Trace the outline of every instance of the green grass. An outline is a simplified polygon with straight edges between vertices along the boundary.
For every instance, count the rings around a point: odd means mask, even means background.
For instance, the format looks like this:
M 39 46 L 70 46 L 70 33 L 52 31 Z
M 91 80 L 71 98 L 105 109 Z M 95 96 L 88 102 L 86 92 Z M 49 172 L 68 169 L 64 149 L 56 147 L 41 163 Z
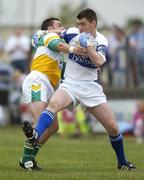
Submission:
M 39 172 L 33 172 L 24 170 L 19 167 L 18 162 L 21 156 L 23 147 L 24 136 L 19 127 L 9 127 L 5 128 L 0 128 L 0 180 L 144 180 L 144 144 L 140 145 L 137 145 L 134 138 L 125 138 L 124 142 L 127 156 L 130 161 L 134 162 L 137 167 L 137 171 L 126 172 L 118 171 L 116 167 L 116 160 L 115 155 L 108 141 L 108 136 L 103 136 L 88 137 L 77 139 L 72 139 L 64 138 L 56 136 L 52 137 L 49 141 L 41 150 L 37 158 L 39 162 L 43 168 L 43 171 Z

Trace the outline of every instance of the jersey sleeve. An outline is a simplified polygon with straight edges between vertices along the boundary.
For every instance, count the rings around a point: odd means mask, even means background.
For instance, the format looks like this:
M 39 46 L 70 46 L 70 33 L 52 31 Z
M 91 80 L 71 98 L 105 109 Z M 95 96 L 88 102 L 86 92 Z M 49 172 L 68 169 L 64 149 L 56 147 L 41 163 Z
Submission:
M 38 46 L 43 45 L 43 39 L 42 41 L 44 34 L 42 33 L 44 32 L 40 30 L 38 31 L 32 35 L 32 38 L 31 43 L 33 48 L 37 48 Z
M 107 39 L 103 36 L 99 36 L 101 37 L 98 39 L 97 50 L 97 52 L 101 55 L 104 61 L 105 63 L 106 61 L 106 56 L 108 49 L 108 43 Z
M 63 31 L 61 35 L 63 39 L 64 39 L 66 43 L 69 43 L 71 39 L 72 39 L 79 34 L 79 29 L 75 27 L 72 27 L 68 28 L 68 29 Z
M 54 33 L 47 33 L 49 34 L 45 35 L 43 41 L 44 39 L 44 46 L 46 46 L 50 49 L 54 51 L 57 51 L 57 47 L 60 42 L 64 42 L 64 40 L 60 38 L 60 36 L 58 34 Z

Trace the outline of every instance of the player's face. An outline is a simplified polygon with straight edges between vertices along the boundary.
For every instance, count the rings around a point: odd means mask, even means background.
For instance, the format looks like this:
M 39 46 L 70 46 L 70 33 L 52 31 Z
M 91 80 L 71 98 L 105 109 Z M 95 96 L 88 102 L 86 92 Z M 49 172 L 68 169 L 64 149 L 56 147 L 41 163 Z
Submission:
M 64 29 L 60 21 L 56 20 L 54 20 L 53 23 L 52 28 L 55 30 L 63 30 Z
M 81 32 L 85 32 L 92 33 L 92 35 L 95 31 L 96 27 L 96 22 L 94 21 L 90 22 L 85 18 L 81 18 L 83 19 L 78 19 L 77 21 L 78 27 L 80 31 Z

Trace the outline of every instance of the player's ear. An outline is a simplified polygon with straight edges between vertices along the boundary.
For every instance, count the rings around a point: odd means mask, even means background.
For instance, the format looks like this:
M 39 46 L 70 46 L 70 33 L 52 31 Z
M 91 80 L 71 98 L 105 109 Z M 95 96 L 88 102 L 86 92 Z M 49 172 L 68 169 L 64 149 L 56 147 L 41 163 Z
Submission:
M 49 31 L 53 30 L 52 26 L 49 26 L 47 29 L 48 31 L 51 30 Z
M 90 23 L 95 27 L 96 27 L 96 21 L 94 20 Z

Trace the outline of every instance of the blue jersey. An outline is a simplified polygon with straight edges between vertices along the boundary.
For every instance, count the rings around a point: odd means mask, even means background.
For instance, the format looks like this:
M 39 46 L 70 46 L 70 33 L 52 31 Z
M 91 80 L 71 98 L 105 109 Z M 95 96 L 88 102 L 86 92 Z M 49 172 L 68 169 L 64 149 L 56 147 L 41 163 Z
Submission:
M 79 29 L 75 27 L 71 27 L 73 28 L 70 28 L 64 32 L 62 36 L 63 36 L 63 37 L 66 42 L 67 43 L 75 47 L 80 45 L 79 42 Z M 95 64 L 92 63 L 89 57 L 78 55 L 72 53 L 70 54 L 69 55 L 69 60 L 75 61 L 75 62 L 84 67 L 93 68 L 97 68 Z M 107 59 L 105 59 L 107 48 L 107 42 L 106 42 L 99 44 L 98 45 L 97 38 L 95 38 L 94 41 L 96 49 L 97 52 L 101 53 L 104 58 L 105 61 Z
M 97 68 L 95 64 L 93 64 L 88 56 L 82 56 L 71 53 L 71 54 L 68 55 L 68 60 L 66 66 L 64 77 L 67 78 L 71 78 L 77 80 L 96 80 L 97 78 Z M 94 38 L 96 45 L 96 52 L 100 54 L 105 62 L 106 60 L 106 52 L 108 48 L 108 43 L 106 38 L 100 33 L 96 31 L 96 37 Z M 75 47 L 80 45 L 79 42 L 79 35 L 80 33 L 78 28 L 73 27 L 71 28 L 70 28 L 63 33 L 63 37 L 67 43 L 71 44 L 70 45 Z

